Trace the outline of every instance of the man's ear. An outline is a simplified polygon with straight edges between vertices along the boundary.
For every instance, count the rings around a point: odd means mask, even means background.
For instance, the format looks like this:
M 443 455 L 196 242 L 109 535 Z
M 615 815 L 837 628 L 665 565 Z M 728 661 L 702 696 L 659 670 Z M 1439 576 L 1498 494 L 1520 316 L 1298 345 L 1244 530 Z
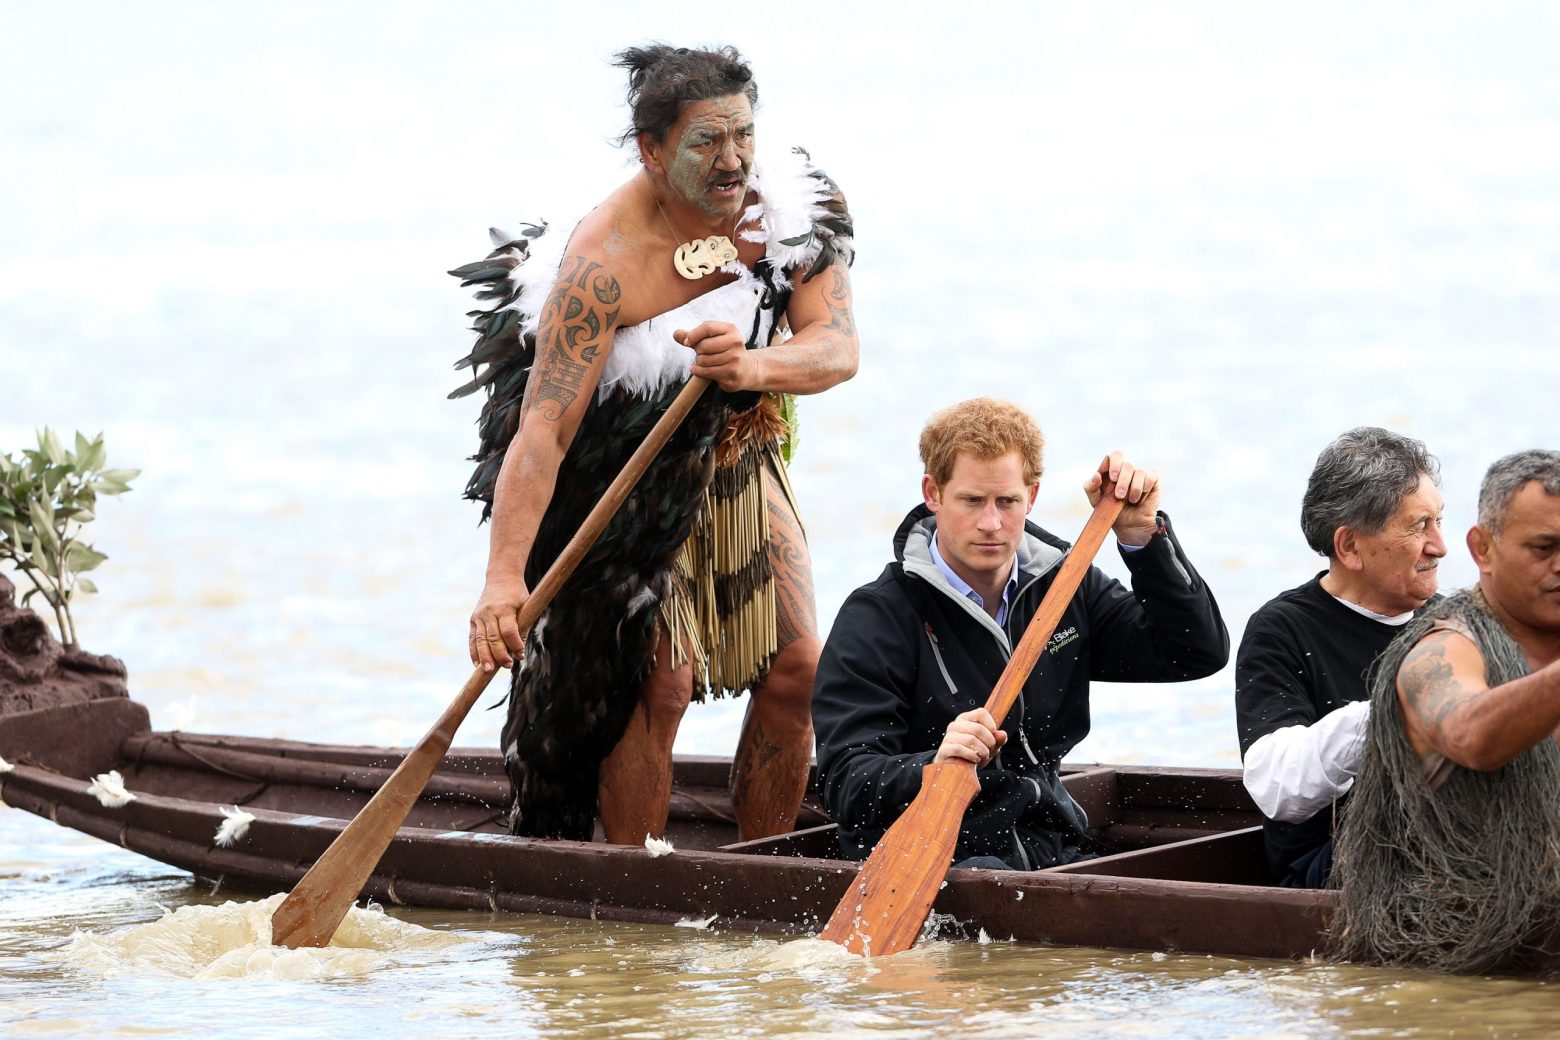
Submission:
M 1495 541 L 1488 531 L 1476 524 L 1469 529 L 1466 538 L 1466 543 L 1470 553 L 1481 574 L 1490 574 L 1490 561 Z
M 1026 514 L 1033 509 L 1036 501 L 1039 487 L 1038 479 L 1029 489 L 1028 500 Z
M 665 167 L 662 160 L 660 143 L 656 142 L 650 133 L 641 131 L 636 137 L 636 143 L 642 165 L 653 174 L 657 176 L 665 176 Z
M 1363 560 L 1358 545 L 1355 533 L 1350 527 L 1343 525 L 1335 529 L 1333 536 L 1334 558 L 1346 569 L 1357 572 L 1363 570 Z
M 923 500 L 927 507 L 935 514 L 940 508 L 940 489 L 936 482 L 930 474 L 923 474 L 922 484 Z

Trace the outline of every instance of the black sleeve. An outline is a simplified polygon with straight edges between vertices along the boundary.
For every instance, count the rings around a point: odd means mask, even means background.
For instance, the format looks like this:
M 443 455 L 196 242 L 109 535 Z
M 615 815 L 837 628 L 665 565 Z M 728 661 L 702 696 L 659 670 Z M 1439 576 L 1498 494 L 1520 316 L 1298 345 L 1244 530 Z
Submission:
M 822 652 L 814 685 L 813 710 L 821 798 L 827 813 L 839 824 L 856 829 L 891 824 L 920 791 L 921 769 L 932 761 L 936 748 L 908 748 L 910 698 L 917 679 L 916 621 L 910 609 L 892 610 L 883 593 L 870 587 L 857 590 L 841 607 Z
M 1297 725 L 1308 726 L 1315 723 L 1319 716 L 1313 699 L 1304 683 L 1308 662 L 1294 631 L 1284 623 L 1280 612 L 1270 604 L 1253 615 L 1248 622 L 1236 659 L 1235 702 L 1239 744 L 1242 757 L 1256 740 L 1279 729 Z
M 1212 593 L 1188 561 L 1165 516 L 1166 530 L 1138 551 L 1122 553 L 1132 579 L 1132 591 L 1093 567 L 1083 583 L 1089 622 L 1090 678 L 1102 681 L 1176 681 L 1207 677 L 1225 666 L 1229 656 L 1229 636 Z

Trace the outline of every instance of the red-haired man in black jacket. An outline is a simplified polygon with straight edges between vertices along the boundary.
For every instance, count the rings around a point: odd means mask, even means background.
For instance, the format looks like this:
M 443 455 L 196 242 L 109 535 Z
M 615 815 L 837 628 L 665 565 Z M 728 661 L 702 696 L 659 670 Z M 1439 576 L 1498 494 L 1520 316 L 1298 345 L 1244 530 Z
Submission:
M 1069 545 L 1025 519 L 1037 495 L 1044 441 L 1030 416 L 1012 404 L 985 398 L 961 403 L 935 415 L 921 436 L 924 502 L 909 513 L 894 538 L 895 558 L 876 580 L 856 590 L 841 608 L 824 648 L 814 689 L 813 709 L 823 803 L 838 825 L 845 856 L 862 859 L 919 792 L 922 768 L 930 762 L 961 758 L 977 765 L 982 789 L 965 816 L 954 861 L 971 866 L 1033 870 L 1079 859 L 1088 821 L 1060 782 L 1057 766 L 1088 731 L 1090 681 L 1185 681 L 1213 674 L 1228 660 L 1229 637 L 1212 594 L 1189 563 L 1159 505 L 1158 477 L 1112 453 L 1084 487 L 1093 502 L 1109 484 L 1127 501 L 1113 529 L 1133 580 L 1131 590 L 1092 566 L 1042 653 L 1008 719 L 993 720 L 983 705 L 1051 582 Z

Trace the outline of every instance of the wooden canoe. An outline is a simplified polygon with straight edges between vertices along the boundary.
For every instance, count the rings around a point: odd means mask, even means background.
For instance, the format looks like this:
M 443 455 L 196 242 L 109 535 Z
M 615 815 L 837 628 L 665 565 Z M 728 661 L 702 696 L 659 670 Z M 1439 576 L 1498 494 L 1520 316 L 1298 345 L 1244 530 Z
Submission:
M 668 923 L 716 916 L 716 929 L 802 934 L 817 931 L 846 890 L 858 864 L 838 859 L 831 825 L 810 799 L 793 833 L 761 841 L 738 843 L 727 786 L 729 762 L 711 757 L 679 757 L 668 836 L 678 851 L 657 858 L 640 847 L 513 837 L 502 826 L 508 786 L 497 750 L 454 749 L 376 869 L 364 893 L 386 903 Z M 400 760 L 396 750 L 151 730 L 146 709 L 130 699 L 111 698 L 0 717 L 0 755 L 16 767 L 0 777 L 0 797 L 9 804 L 232 888 L 266 892 L 291 888 Z M 1233 770 L 1069 765 L 1063 781 L 1088 814 L 1099 859 L 1038 872 L 952 870 L 934 908 L 947 937 L 1014 939 L 1042 943 L 1297 959 L 1317 950 L 1334 895 L 1265 885 L 1260 818 Z M 117 769 L 136 800 L 108 809 L 88 790 L 92 776 Z M 224 807 L 237 805 L 256 817 L 245 835 L 226 849 L 214 843 Z

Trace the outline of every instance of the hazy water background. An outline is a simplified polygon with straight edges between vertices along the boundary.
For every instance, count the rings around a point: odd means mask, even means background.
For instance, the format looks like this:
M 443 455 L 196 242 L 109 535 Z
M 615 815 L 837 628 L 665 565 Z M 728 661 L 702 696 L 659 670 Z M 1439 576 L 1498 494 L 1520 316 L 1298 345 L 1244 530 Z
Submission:
M 631 172 L 611 141 L 626 119 L 611 51 L 645 39 L 737 43 L 760 75 L 760 142 L 805 144 L 847 191 L 860 233 L 854 284 L 864 352 L 857 379 L 803 405 L 803 445 L 793 475 L 813 541 L 822 622 L 887 559 L 889 533 L 916 496 L 915 433 L 935 406 L 997 392 L 1031 407 L 1050 438 L 1037 519 L 1070 538 L 1086 514 L 1076 485 L 1109 447 L 1159 468 L 1183 544 L 1216 590 L 1235 637 L 1252 609 L 1319 568 L 1297 532 L 1298 498 L 1315 451 L 1346 426 L 1376 422 L 1425 438 L 1443 460 L 1452 542 L 1443 587 L 1472 580 L 1461 538 L 1484 466 L 1510 449 L 1556 445 L 1560 360 L 1560 16 L 1547 4 L 980 4 L 960 13 L 908 5 L 645 10 L 624 3 L 541 10 L 518 4 L 0 5 L 0 451 L 23 447 L 37 425 L 107 432 L 112 462 L 145 469 L 132 494 L 100 510 L 101 594 L 78 610 L 84 645 L 128 661 L 134 692 L 162 727 L 377 743 L 415 740 L 464 679 L 463 638 L 487 543 L 460 497 L 476 406 L 447 400 L 469 300 L 442 271 L 484 253 L 486 226 L 578 214 Z M 0 810 L 0 1031 L 10 1035 L 771 1035 L 1465 1036 L 1548 1035 L 1558 1004 L 1545 984 L 1429 978 L 1342 968 L 992 946 L 936 946 L 879 968 L 793 962 L 751 938 L 510 917 L 408 913 L 468 945 L 399 951 L 370 973 L 312 982 L 199 982 L 131 970 L 107 978 L 67 958 L 73 929 L 100 935 L 209 898 L 165 868 L 18 813 Z M 1185 687 L 1100 688 L 1082 759 L 1236 765 L 1229 670 Z M 733 746 L 740 704 L 693 710 L 678 746 L 723 753 Z M 479 712 L 459 742 L 494 742 L 499 719 Z

